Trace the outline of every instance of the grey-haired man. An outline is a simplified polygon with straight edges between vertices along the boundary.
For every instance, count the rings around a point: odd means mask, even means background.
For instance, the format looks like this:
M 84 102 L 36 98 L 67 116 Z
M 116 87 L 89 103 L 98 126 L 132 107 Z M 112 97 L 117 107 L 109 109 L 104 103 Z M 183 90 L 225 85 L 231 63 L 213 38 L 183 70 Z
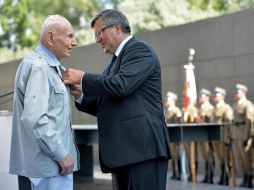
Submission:
M 15 81 L 14 96 L 13 119 L 10 164 L 10 173 L 22 176 L 28 177 L 31 182 L 33 190 L 54 190 L 58 189 L 65 190 L 73 190 L 73 177 L 72 173 L 79 168 L 78 159 L 78 152 L 73 137 L 71 126 L 70 90 L 68 86 L 64 84 L 61 72 L 64 68 L 61 63 L 62 58 L 70 56 L 72 48 L 76 45 L 76 40 L 74 36 L 73 29 L 71 25 L 67 19 L 59 15 L 51 15 L 46 18 L 42 27 L 41 34 L 41 43 L 34 51 L 23 59 L 17 71 Z

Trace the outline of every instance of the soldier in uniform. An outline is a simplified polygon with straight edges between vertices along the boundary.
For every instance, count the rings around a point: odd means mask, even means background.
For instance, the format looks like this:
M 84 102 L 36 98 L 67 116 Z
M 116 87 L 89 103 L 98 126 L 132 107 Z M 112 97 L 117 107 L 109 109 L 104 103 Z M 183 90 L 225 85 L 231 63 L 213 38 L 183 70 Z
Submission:
M 230 126 L 226 125 L 223 129 L 223 132 L 224 136 L 222 141 L 214 141 L 213 144 L 214 149 L 218 157 L 220 168 L 221 175 L 218 184 L 223 185 L 228 185 L 229 183 L 229 168 L 227 167 L 229 163 L 229 149 L 228 151 L 227 146 L 230 142 L 231 136 Z M 229 105 L 224 101 L 226 94 L 226 90 L 222 88 L 218 87 L 215 87 L 214 92 L 214 97 L 213 102 L 214 100 L 214 106 L 213 117 L 214 123 L 228 123 L 232 122 L 233 116 L 233 110 L 230 105 Z
M 181 111 L 175 104 L 177 100 L 177 95 L 171 92 L 167 92 L 167 95 L 165 105 L 166 108 L 165 113 L 166 122 L 170 124 L 175 123 L 181 123 L 182 113 Z M 172 152 L 172 174 L 171 179 L 180 180 L 181 178 L 181 167 L 180 156 L 179 143 L 170 143 L 171 148 Z
M 196 144 L 198 144 L 194 141 L 189 142 L 185 143 L 184 142 L 184 147 L 189 165 L 190 169 L 190 174 L 188 178 L 188 181 L 196 182 L 197 181 L 197 177 L 196 176 L 198 168 L 197 167 L 197 148 Z M 198 110 L 196 106 L 192 103 L 187 106 L 187 107 L 183 109 L 183 122 L 186 123 L 196 123 L 198 119 Z M 191 154 L 192 150 L 191 152 L 192 147 L 194 150 L 194 154 Z
M 248 140 L 251 140 L 253 135 L 253 112 L 254 110 L 253 105 L 246 97 L 247 87 L 244 85 L 240 84 L 236 84 L 235 89 L 234 95 L 236 102 L 234 105 L 234 121 L 235 125 L 233 127 L 233 146 L 234 154 L 239 156 L 240 161 L 240 165 L 243 169 L 244 177 L 242 182 L 239 186 L 243 187 L 253 188 L 252 181 L 252 165 L 251 152 L 251 148 L 247 149 L 244 148 L 248 145 Z
M 198 123 L 209 123 L 212 121 L 213 111 L 213 107 L 209 100 L 211 95 L 211 92 L 208 90 L 203 88 L 203 89 L 200 90 L 198 98 L 198 114 L 199 118 Z M 202 155 L 203 158 L 205 162 L 205 175 L 203 180 L 202 181 L 202 182 L 207 183 L 213 183 L 213 179 L 214 171 L 213 173 L 214 163 L 213 154 L 213 150 L 211 142 L 199 142 L 198 144 L 200 148 Z

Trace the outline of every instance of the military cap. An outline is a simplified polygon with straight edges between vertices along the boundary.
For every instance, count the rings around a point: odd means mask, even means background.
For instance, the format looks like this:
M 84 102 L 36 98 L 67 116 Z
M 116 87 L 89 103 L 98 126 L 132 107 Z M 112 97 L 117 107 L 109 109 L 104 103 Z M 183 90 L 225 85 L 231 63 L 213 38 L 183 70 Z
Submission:
M 209 97 L 211 96 L 211 92 L 208 90 L 204 88 L 202 88 L 199 93 L 201 96 L 203 94 Z
M 168 91 L 167 94 L 167 99 L 173 100 L 176 101 L 178 97 L 177 96 L 175 93 Z
M 240 91 L 246 93 L 248 91 L 247 86 L 246 86 L 242 84 L 239 84 L 239 83 L 235 85 L 235 93 L 239 92 Z
M 220 95 L 225 96 L 226 94 L 226 90 L 220 87 L 215 87 L 214 91 L 214 95 Z

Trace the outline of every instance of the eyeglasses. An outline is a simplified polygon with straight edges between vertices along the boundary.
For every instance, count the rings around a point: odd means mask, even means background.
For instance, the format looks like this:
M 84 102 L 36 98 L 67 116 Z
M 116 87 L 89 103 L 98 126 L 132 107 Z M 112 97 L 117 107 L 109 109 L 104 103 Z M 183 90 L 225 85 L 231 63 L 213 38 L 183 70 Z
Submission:
M 95 38 L 101 37 L 103 33 L 106 29 L 111 27 L 115 25 L 113 24 L 106 26 L 99 30 L 100 31 L 95 32 L 94 36 L 95 34 Z

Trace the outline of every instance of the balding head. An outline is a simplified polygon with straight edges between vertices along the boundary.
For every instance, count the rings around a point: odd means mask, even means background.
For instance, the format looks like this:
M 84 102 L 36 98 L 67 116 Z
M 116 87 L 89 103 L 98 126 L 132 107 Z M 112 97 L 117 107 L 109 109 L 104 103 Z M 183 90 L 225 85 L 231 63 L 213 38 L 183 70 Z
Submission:
M 70 22 L 64 17 L 60 15 L 56 15 L 58 14 L 54 15 L 49 15 L 45 20 L 42 26 L 41 33 L 41 43 L 43 44 L 45 41 L 47 33 L 52 30 L 57 30 L 62 27 L 65 26 L 71 26 Z
M 62 16 L 58 15 L 51 15 L 46 18 L 42 27 L 41 34 L 41 44 L 48 48 L 49 51 L 55 55 L 57 59 L 61 60 L 62 58 L 70 56 L 71 51 L 73 47 L 77 44 L 72 26 L 68 20 Z

